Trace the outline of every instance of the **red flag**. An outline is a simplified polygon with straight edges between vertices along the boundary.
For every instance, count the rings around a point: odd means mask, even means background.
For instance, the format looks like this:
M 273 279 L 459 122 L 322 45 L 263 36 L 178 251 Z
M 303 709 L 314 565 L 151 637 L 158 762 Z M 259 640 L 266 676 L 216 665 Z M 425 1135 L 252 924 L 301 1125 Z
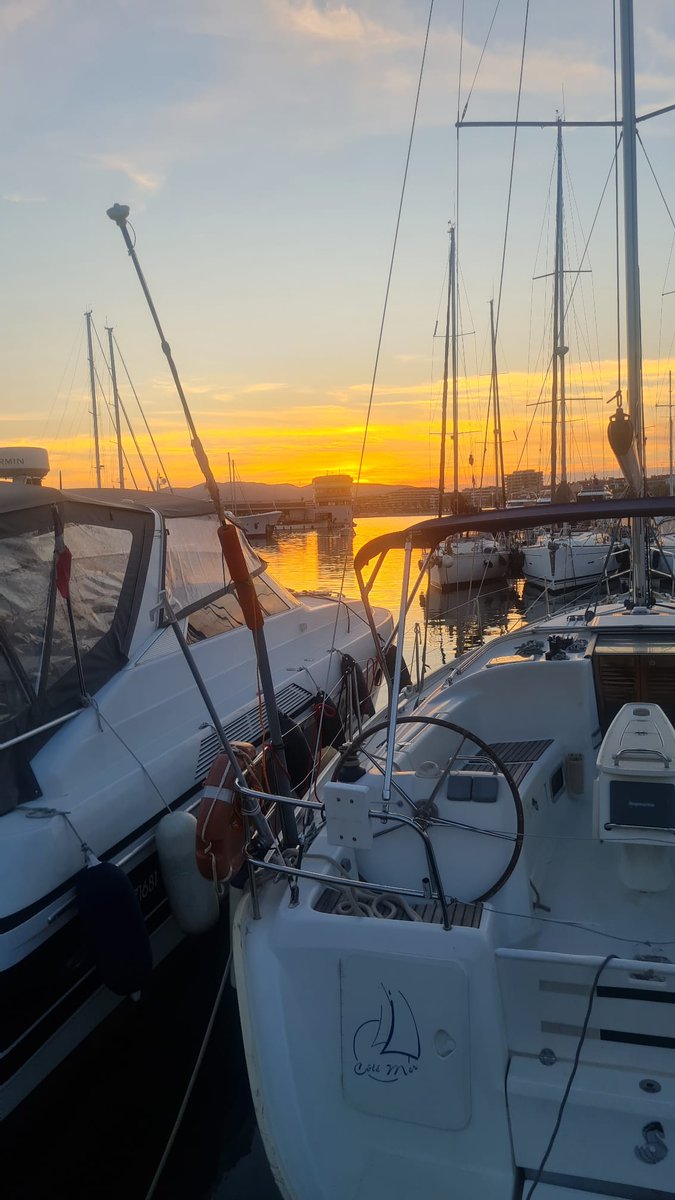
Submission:
M 54 506 L 53 515 L 55 536 L 54 559 L 55 579 L 57 590 L 62 597 L 67 599 L 69 595 L 69 587 L 71 572 L 72 554 L 65 544 L 63 523 L 58 509 Z

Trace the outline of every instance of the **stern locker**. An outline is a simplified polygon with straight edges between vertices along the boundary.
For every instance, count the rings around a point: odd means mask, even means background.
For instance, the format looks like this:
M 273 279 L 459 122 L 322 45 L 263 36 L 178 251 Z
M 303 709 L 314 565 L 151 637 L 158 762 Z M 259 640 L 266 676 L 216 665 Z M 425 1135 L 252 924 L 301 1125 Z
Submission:
M 592 655 L 595 686 L 601 732 L 604 736 L 612 721 L 624 704 L 645 701 L 660 705 L 670 722 L 675 724 L 675 641 L 656 642 L 652 639 L 643 643 L 635 640 L 623 641 L 617 638 L 604 643 L 598 639 Z

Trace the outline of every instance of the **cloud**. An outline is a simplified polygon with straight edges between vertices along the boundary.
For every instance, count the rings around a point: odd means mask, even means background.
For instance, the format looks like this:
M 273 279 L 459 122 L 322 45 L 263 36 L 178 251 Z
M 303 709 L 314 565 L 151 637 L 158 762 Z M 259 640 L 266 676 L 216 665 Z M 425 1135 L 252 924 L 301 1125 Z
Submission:
M 0 6 L 0 43 L 12 35 L 19 27 L 34 20 L 48 6 L 49 0 L 4 0 Z
M 146 170 L 139 169 L 136 165 L 122 157 L 114 154 L 97 154 L 93 156 L 94 164 L 106 170 L 120 173 L 124 175 L 144 192 L 154 193 L 162 186 L 163 178 Z
M 263 393 L 285 389 L 288 385 L 286 383 L 272 382 L 261 382 L 248 385 L 241 389 L 242 394 Z
M 4 201 L 8 203 L 20 205 L 28 205 L 46 203 L 46 197 L 37 195 L 26 194 L 19 191 L 0 193 L 0 198 Z
M 291 31 L 309 39 L 343 45 L 357 45 L 371 48 L 386 47 L 398 47 L 408 43 L 409 39 L 400 33 L 359 14 L 354 8 L 347 4 L 331 4 L 321 8 L 310 0 L 303 0 L 299 3 L 294 0 L 273 0 L 271 6 L 280 22 Z

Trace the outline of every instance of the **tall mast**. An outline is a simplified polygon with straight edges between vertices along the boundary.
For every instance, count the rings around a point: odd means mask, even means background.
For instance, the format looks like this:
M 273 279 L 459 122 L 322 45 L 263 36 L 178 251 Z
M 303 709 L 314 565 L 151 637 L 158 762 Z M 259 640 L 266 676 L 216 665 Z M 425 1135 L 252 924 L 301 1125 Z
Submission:
M 636 452 L 640 475 L 640 494 L 645 495 L 645 468 L 642 396 L 642 362 L 637 212 L 637 175 L 634 44 L 633 31 L 633 0 L 621 0 L 620 9 L 622 120 L 624 215 L 625 290 L 626 315 L 628 407 L 633 426 Z M 643 605 L 647 600 L 647 569 L 645 547 L 645 528 L 643 520 L 635 519 L 632 523 L 631 545 L 633 570 L 633 603 Z
M 566 400 L 565 379 L 565 356 L 567 349 L 565 341 L 564 251 L 563 165 L 562 140 L 562 127 L 559 117 L 557 135 L 557 194 L 556 217 L 556 261 L 558 306 L 557 343 L 555 350 L 558 361 L 558 399 L 560 414 L 561 483 L 567 484 Z
M 494 318 L 494 302 L 491 298 L 489 302 L 490 308 L 491 339 L 492 353 L 492 375 L 491 379 L 494 419 L 495 485 L 495 500 L 498 494 L 501 490 L 502 507 L 506 507 L 505 479 L 503 457 L 503 446 L 501 432 L 499 392 L 496 351 L 496 334 Z
M 457 350 L 457 316 L 456 251 L 455 228 L 451 224 L 450 231 L 450 283 L 451 305 L 451 341 L 452 363 L 452 405 L 453 427 L 453 475 L 454 511 L 457 516 L 459 512 L 459 440 L 458 391 Z
M 113 327 L 106 327 L 109 341 L 110 364 L 111 378 L 113 390 L 114 412 L 116 438 L 118 457 L 118 473 L 120 490 L 125 488 L 123 454 L 121 432 L 120 405 L 116 374 L 113 339 Z
M 442 518 L 444 509 L 445 471 L 447 428 L 447 407 L 449 372 L 450 340 L 450 332 L 452 305 L 452 276 L 454 268 L 454 229 L 450 225 L 450 244 L 448 266 L 448 285 L 444 350 L 444 367 L 442 401 L 440 454 L 439 463 L 439 481 L 438 516 Z M 456 424 L 452 428 L 456 439 Z M 454 391 L 453 393 L 453 407 L 454 405 Z
M 90 371 L 90 390 L 92 406 L 93 426 L 95 454 L 96 488 L 101 489 L 101 469 L 99 439 L 97 399 L 96 394 L 91 325 L 92 310 L 87 310 L 85 314 L 87 334 L 88 356 Z
M 552 371 L 551 406 L 551 472 L 550 495 L 551 504 L 555 502 L 557 467 L 558 392 L 558 331 L 560 300 L 559 244 L 561 240 L 558 235 L 560 220 L 560 179 L 559 177 L 556 208 L 556 229 L 554 275 L 553 322 L 553 341 L 551 365 Z M 560 175 L 560 147 L 561 127 L 558 122 L 558 175 Z
M 567 351 L 565 344 L 564 254 L 563 162 L 562 149 L 562 119 L 558 113 L 557 120 L 557 177 L 554 276 L 553 329 L 551 409 L 551 502 L 555 502 L 558 459 L 558 415 L 560 419 L 560 483 L 567 483 L 566 403 L 565 386 L 565 368 L 564 357 Z
M 669 493 L 672 498 L 674 491 L 674 475 L 673 452 L 673 420 L 672 397 L 672 370 L 669 370 Z
M 668 374 L 668 443 L 670 451 L 670 460 L 669 464 L 670 470 L 670 493 L 673 497 L 673 372 L 669 371 Z

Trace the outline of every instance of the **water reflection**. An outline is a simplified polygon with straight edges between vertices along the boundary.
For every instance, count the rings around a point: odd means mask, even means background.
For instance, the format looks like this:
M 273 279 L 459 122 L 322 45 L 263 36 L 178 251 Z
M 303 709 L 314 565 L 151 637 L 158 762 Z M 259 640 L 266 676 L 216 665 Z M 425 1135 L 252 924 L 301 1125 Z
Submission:
M 435 589 L 429 589 L 421 595 L 420 602 L 427 619 L 427 641 L 430 648 L 435 648 L 442 664 L 455 657 L 483 644 L 486 638 L 504 633 L 514 626 L 514 617 L 518 616 L 519 598 L 515 586 L 508 581 L 488 581 L 478 592 L 466 588 L 450 593 L 441 593 Z
M 481 588 L 463 587 L 451 592 L 442 593 L 429 589 L 425 579 L 408 613 L 404 650 L 407 662 L 413 665 L 426 644 L 427 669 L 433 669 L 452 661 L 454 657 L 494 637 L 574 603 L 584 603 L 591 597 L 592 588 L 580 593 L 566 593 L 563 598 L 551 598 L 521 580 L 491 581 Z M 359 594 L 353 567 L 353 557 L 361 546 L 380 535 L 407 527 L 422 519 L 418 516 L 359 518 L 354 531 L 322 531 L 284 532 L 264 551 L 270 570 L 282 583 L 298 590 L 343 592 L 352 596 Z M 372 590 L 373 603 L 383 605 L 398 615 L 404 552 L 392 551 L 384 560 Z

